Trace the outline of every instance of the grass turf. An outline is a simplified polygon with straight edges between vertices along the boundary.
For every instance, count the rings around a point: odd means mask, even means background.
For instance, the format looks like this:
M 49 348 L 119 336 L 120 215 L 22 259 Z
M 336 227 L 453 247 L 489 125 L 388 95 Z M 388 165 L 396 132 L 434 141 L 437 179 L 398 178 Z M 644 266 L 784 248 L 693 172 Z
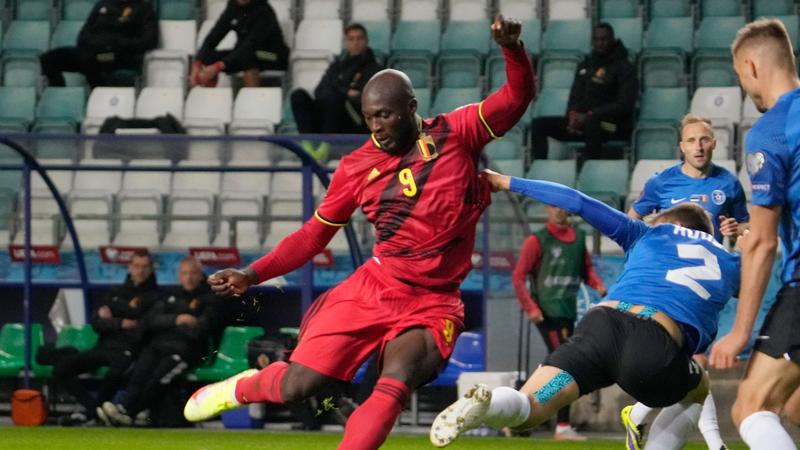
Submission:
M 259 430 L 247 431 L 182 429 L 178 430 L 85 428 L 40 427 L 36 428 L 2 427 L 0 431 L 0 448 L 20 450 L 34 449 L 61 450 L 139 449 L 148 450 L 205 450 L 228 449 L 235 450 L 258 449 L 295 449 L 310 450 L 335 448 L 341 438 L 341 433 L 320 433 L 276 432 Z M 467 438 L 460 439 L 448 448 L 453 450 L 462 449 L 552 449 L 556 450 L 611 449 L 618 450 L 624 448 L 623 440 L 593 440 L 582 442 L 555 442 L 551 440 L 543 440 L 519 438 Z M 425 436 L 392 435 L 382 448 L 389 450 L 422 449 L 434 449 Z M 687 445 L 686 449 L 695 450 L 706 449 L 705 445 L 698 442 Z M 737 450 L 746 448 L 740 443 L 735 443 L 730 447 Z

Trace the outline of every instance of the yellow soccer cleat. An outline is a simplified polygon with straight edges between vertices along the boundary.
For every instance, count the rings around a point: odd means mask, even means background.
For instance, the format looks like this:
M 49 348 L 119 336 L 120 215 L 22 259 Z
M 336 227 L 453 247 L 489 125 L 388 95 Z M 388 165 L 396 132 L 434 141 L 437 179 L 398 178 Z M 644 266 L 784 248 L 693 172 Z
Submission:
M 437 447 L 444 447 L 450 444 L 462 433 L 478 427 L 482 424 L 489 407 L 492 393 L 485 384 L 477 384 L 472 388 L 461 398 L 449 406 L 437 416 L 431 427 L 430 434 L 430 442 Z
M 644 427 L 635 424 L 630 417 L 631 412 L 633 408 L 633 405 L 628 405 L 622 409 L 620 415 L 621 421 L 626 431 L 626 450 L 641 450 L 642 438 L 642 428 Z
M 200 422 L 211 418 L 225 411 L 237 408 L 242 405 L 235 399 L 235 390 L 237 382 L 243 378 L 252 376 L 259 372 L 255 369 L 248 369 L 238 374 L 219 382 L 207 385 L 197 390 L 190 398 L 187 402 L 184 408 L 184 415 L 187 420 L 191 422 Z

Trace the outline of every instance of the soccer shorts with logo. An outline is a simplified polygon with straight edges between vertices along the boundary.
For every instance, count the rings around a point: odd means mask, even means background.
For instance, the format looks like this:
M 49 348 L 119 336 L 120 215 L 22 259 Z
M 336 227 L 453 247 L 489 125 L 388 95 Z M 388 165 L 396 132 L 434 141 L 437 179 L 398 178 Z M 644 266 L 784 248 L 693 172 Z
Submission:
M 463 328 L 464 308 L 458 291 L 442 293 L 408 285 L 381 274 L 374 260 L 369 260 L 340 284 L 319 296 L 306 313 L 300 328 L 297 347 L 292 354 L 290 360 L 333 378 L 349 381 L 363 362 L 378 349 L 382 358 L 384 346 L 405 331 L 414 328 L 425 328 L 433 335 L 437 348 L 443 359 L 449 358 L 456 340 Z
M 797 329 L 800 325 L 800 287 L 783 286 L 778 293 L 776 301 L 767 314 L 753 349 L 774 358 L 786 358 L 800 365 L 800 334 Z
M 654 321 L 606 307 L 596 307 L 591 309 L 579 323 L 569 341 L 559 347 L 545 359 L 544 365 L 554 366 L 567 372 L 576 380 L 581 396 L 615 383 L 637 400 L 651 407 L 666 407 L 681 400 L 702 380 L 702 369 L 677 344 L 662 326 Z

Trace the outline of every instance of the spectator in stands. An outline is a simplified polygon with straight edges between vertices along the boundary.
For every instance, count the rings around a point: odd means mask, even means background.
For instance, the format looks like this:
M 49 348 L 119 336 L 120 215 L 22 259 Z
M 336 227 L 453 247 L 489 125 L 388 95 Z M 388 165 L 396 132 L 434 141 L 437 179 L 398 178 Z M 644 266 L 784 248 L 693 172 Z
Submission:
M 173 382 L 181 379 L 190 367 L 199 362 L 209 349 L 209 339 L 218 326 L 216 308 L 218 300 L 206 282 L 200 263 L 193 256 L 187 256 L 180 263 L 178 272 L 179 286 L 169 290 L 155 304 L 144 318 L 144 324 L 148 333 L 148 340 L 134 364 L 133 372 L 127 386 L 125 400 L 119 405 L 106 400 L 98 411 L 99 418 L 116 425 L 147 425 L 150 421 L 150 408 L 157 405 L 157 401 L 167 393 L 167 389 Z M 176 415 L 182 420 L 181 406 L 185 398 L 176 401 Z
M 599 23 L 594 27 L 592 39 L 592 52 L 578 65 L 569 98 L 566 117 L 542 117 L 534 119 L 531 126 L 533 155 L 535 159 L 546 159 L 548 155 L 548 136 L 563 141 L 581 141 L 585 143 L 585 150 L 578 155 L 579 167 L 584 159 L 597 159 L 622 156 L 613 154 L 602 145 L 610 139 L 628 139 L 632 128 L 633 113 L 638 91 L 638 84 L 635 67 L 631 64 L 627 50 L 621 41 L 615 38 L 613 27 L 606 23 Z
M 144 0 L 99 0 L 94 6 L 89 16 L 81 29 L 76 47 L 62 47 L 53 49 L 41 55 L 42 70 L 50 86 L 65 86 L 64 72 L 78 72 L 83 74 L 91 87 L 110 84 L 112 72 L 119 69 L 127 69 L 141 72 L 144 53 L 157 47 L 159 36 L 158 21 L 151 2 Z
M 286 70 L 288 65 L 289 49 L 285 43 L 276 14 L 266 0 L 229 0 L 225 9 L 203 42 L 197 53 L 190 76 L 191 85 L 216 86 L 217 75 L 221 72 L 228 74 L 243 72 L 243 86 L 248 87 L 258 87 L 260 83 L 260 72 L 266 70 Z M 234 50 L 217 51 L 216 47 L 230 31 L 235 31 L 237 38 Z
M 550 354 L 573 334 L 577 313 L 577 295 L 580 284 L 584 281 L 599 292 L 601 297 L 605 297 L 606 289 L 602 281 L 593 268 L 591 256 L 585 247 L 585 236 L 582 231 L 574 229 L 569 223 L 567 210 L 545 204 L 547 219 L 545 228 L 529 236 L 523 245 L 512 279 L 518 301 L 531 322 L 535 323 Z M 570 424 L 568 405 L 558 411 L 554 438 L 558 440 L 586 440 L 584 436 L 578 434 Z M 530 279 L 530 290 L 525 283 Z
M 60 422 L 65 425 L 77 425 L 95 419 L 98 408 L 103 402 L 110 400 L 123 383 L 125 373 L 130 366 L 140 346 L 143 336 L 142 318 L 154 303 L 160 294 L 158 289 L 151 256 L 143 252 L 134 254 L 128 266 L 128 274 L 124 284 L 111 288 L 94 313 L 91 322 L 94 329 L 99 335 L 99 340 L 95 348 L 59 359 L 54 366 L 54 379 L 69 392 L 86 411 L 75 411 L 67 420 Z M 91 395 L 77 378 L 80 374 L 93 373 L 102 366 L 108 366 L 108 370 L 95 396 Z
M 368 133 L 361 111 L 361 95 L 364 85 L 372 76 L 383 68 L 368 45 L 368 32 L 361 24 L 353 23 L 346 27 L 344 31 L 346 51 L 334 60 L 328 68 L 314 91 L 314 98 L 305 89 L 296 89 L 291 96 L 291 105 L 300 133 Z M 303 141 L 302 146 L 313 155 L 321 155 L 323 159 L 327 153 L 328 143 L 322 142 L 317 150 L 310 141 Z

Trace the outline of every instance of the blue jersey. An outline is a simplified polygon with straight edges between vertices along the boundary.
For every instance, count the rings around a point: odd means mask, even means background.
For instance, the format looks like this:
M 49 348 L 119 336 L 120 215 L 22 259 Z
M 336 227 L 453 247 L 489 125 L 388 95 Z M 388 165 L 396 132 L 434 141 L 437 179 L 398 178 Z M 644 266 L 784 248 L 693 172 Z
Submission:
M 654 307 L 682 325 L 686 339 L 685 348 L 691 353 L 703 352 L 716 336 L 719 313 L 730 297 L 738 290 L 740 278 L 740 259 L 738 254 L 728 252 L 712 235 L 671 224 L 661 224 L 651 227 L 573 189 L 554 183 L 514 178 L 510 181 L 510 190 L 580 215 L 591 225 L 618 243 L 626 253 L 627 259 L 622 273 L 608 293 L 608 298 L 634 304 L 641 304 Z
M 707 178 L 694 178 L 687 175 L 681 170 L 682 162 L 653 176 L 647 181 L 640 197 L 632 206 L 634 210 L 642 216 L 663 210 L 684 202 L 690 202 L 697 203 L 710 213 L 715 231 L 714 235 L 719 242 L 723 239 L 719 229 L 719 216 L 733 217 L 741 224 L 749 221 L 744 191 L 736 176 L 726 169 L 713 164 Z
M 779 226 L 779 235 L 782 248 L 783 264 L 782 283 L 793 284 L 800 282 L 800 240 L 798 236 L 800 225 L 800 88 L 783 95 L 753 126 L 747 136 L 745 144 L 747 169 L 751 179 L 753 204 L 766 207 L 778 205 L 782 207 L 782 214 Z

